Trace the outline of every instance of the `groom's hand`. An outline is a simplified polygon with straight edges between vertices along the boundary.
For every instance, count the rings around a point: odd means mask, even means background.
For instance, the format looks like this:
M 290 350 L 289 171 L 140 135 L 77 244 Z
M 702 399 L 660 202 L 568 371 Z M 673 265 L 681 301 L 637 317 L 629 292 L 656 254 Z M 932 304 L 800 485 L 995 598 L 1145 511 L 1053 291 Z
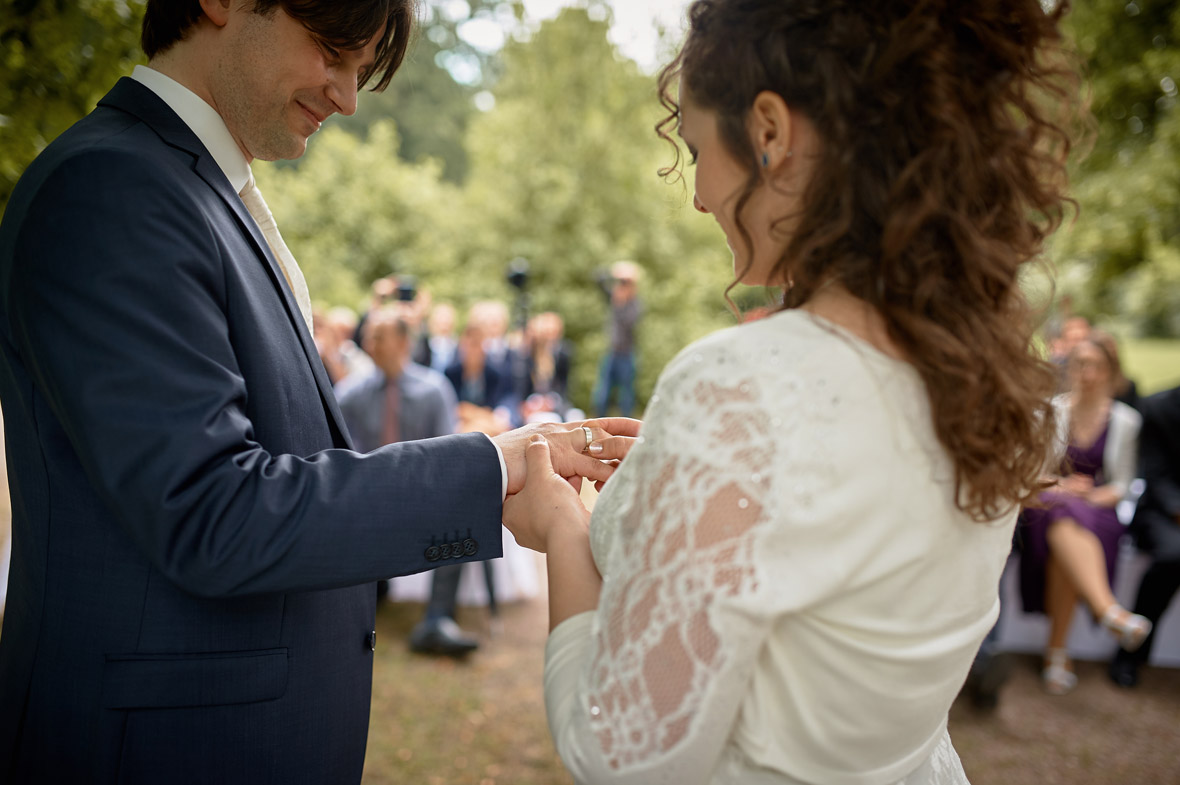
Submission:
M 492 437 L 503 453 L 508 475 L 508 495 L 515 494 L 523 488 L 527 472 L 525 454 L 531 438 L 536 435 L 544 436 L 549 445 L 550 457 L 554 472 L 565 478 L 583 477 L 597 483 L 605 482 L 613 474 L 618 460 L 625 456 L 639 431 L 642 422 L 628 418 L 602 418 L 575 423 L 559 424 L 544 423 L 530 425 Z M 587 438 L 583 425 L 591 430 L 591 445 L 601 445 L 603 449 L 593 454 L 586 452 Z

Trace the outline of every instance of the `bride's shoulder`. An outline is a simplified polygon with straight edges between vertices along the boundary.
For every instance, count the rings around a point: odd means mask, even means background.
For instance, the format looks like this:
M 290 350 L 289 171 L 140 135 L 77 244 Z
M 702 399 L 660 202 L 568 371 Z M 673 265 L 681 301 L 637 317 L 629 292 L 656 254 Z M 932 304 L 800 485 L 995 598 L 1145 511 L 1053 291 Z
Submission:
M 831 346 L 840 339 L 821 327 L 804 312 L 791 310 L 775 313 L 769 317 L 716 331 L 690 344 L 676 355 L 661 374 L 661 381 L 682 382 L 686 379 L 719 375 L 729 379 L 746 372 L 764 378 L 787 370 L 795 374 L 808 367 L 832 359 Z

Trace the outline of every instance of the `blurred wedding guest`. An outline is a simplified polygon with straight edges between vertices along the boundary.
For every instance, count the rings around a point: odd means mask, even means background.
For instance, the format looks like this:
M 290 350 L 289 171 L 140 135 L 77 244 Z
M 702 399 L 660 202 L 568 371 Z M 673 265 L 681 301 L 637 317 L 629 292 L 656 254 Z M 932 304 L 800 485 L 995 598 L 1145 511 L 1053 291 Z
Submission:
M 493 300 L 487 300 L 474 303 L 468 312 L 468 326 L 473 324 L 479 328 L 483 336 L 486 361 L 504 376 L 511 372 L 511 350 L 508 339 L 508 332 L 510 324 L 510 314 L 508 306 L 504 302 Z
M 340 305 L 325 312 L 316 311 L 313 316 L 314 336 L 317 348 L 332 383 L 336 385 L 353 374 L 372 372 L 374 362 L 353 340 L 358 324 L 358 315 L 351 309 Z
M 1119 542 L 1125 530 L 1115 511 L 1135 476 L 1141 416 L 1133 409 L 1111 397 L 1116 362 L 1102 343 L 1091 336 L 1078 341 L 1067 360 L 1069 392 L 1055 399 L 1061 442 L 1066 446 L 1064 459 L 1054 470 L 1055 487 L 1042 493 L 1039 505 L 1028 507 L 1022 515 L 1021 593 L 1025 612 L 1045 612 L 1051 623 L 1042 676 L 1043 686 L 1048 693 L 1059 695 L 1070 692 L 1077 684 L 1066 646 L 1077 602 L 1083 600 L 1093 616 L 1130 652 L 1141 646 L 1152 626 L 1148 620 L 1123 608 L 1115 599 L 1113 589 Z
M 0 619 L 4 614 L 7 590 L 12 541 L 11 512 L 6 457 L 4 449 L 4 440 L 3 419 L 0 415 Z
M 522 395 L 524 402 L 522 406 L 526 421 L 543 412 L 548 412 L 563 418 L 568 406 L 568 391 L 569 375 L 572 362 L 572 347 L 564 339 L 564 323 L 560 315 L 554 312 L 543 312 L 533 317 L 526 328 L 527 374 Z
M 1092 326 L 1084 316 L 1070 316 L 1062 319 L 1060 334 L 1050 345 L 1050 353 L 1051 361 L 1058 369 L 1058 392 L 1064 392 L 1068 389 L 1069 377 L 1067 366 L 1068 359 L 1072 353 L 1074 347 L 1089 336 Z
M 397 291 L 397 276 L 389 275 L 374 280 L 370 287 L 370 300 L 366 309 L 359 315 L 357 324 L 352 340 L 358 345 L 363 345 L 363 328 L 370 312 L 396 299 Z
M 638 440 L 589 513 L 570 484 L 545 466 L 546 445 L 530 444 L 525 488 L 505 503 L 504 520 L 519 541 L 547 552 L 551 631 L 546 646 L 544 693 L 555 747 L 577 783 L 709 785 L 965 785 L 968 781 L 947 732 L 948 713 L 981 642 L 998 617 L 998 588 L 1020 506 L 1036 495 L 1055 433 L 1053 368 L 1034 351 L 1031 310 L 1020 284 L 1025 263 L 1039 259 L 1064 210 L 1068 138 L 1080 89 L 1059 26 L 1067 1 L 1047 12 L 1039 0 L 913 3 L 854 0 L 695 0 L 685 46 L 660 76 L 661 137 L 680 137 L 691 158 L 695 208 L 715 218 L 732 252 L 733 284 L 775 288 L 783 300 L 772 316 L 711 334 L 687 347 L 661 372 Z M 587 453 L 609 461 L 624 452 L 615 441 L 587 434 Z
M 427 320 L 427 329 L 421 333 L 415 344 L 413 356 L 414 362 L 431 368 L 441 373 L 455 360 L 458 344 L 455 333 L 456 319 L 456 312 L 454 307 L 448 303 L 439 303 L 434 305 Z
M 638 296 L 639 266 L 632 262 L 619 260 L 613 264 L 604 290 L 609 299 L 610 313 L 608 323 L 609 339 L 608 350 L 601 363 L 593 400 L 596 417 L 605 416 L 613 394 L 617 393 L 616 403 L 622 416 L 630 417 L 634 408 L 635 398 L 636 358 L 635 331 L 642 314 L 642 303 Z
M 363 342 L 376 367 L 367 373 L 350 377 L 335 388 L 339 405 L 358 451 L 368 452 L 388 444 L 448 435 L 455 432 L 455 399 L 450 385 L 443 375 L 409 360 L 412 338 L 410 326 L 394 307 L 384 306 L 370 312 L 365 325 Z M 422 653 L 461 656 L 478 648 L 478 641 L 461 630 L 454 619 L 462 564 L 452 564 L 433 569 L 431 594 L 425 617 L 411 632 L 410 649 Z M 387 582 L 380 582 L 378 596 L 383 596 L 388 587 Z
M 511 425 L 509 418 L 504 414 L 505 401 L 512 396 L 502 372 L 488 361 L 485 346 L 485 331 L 477 324 L 469 322 L 460 336 L 456 358 L 446 370 L 445 375 L 452 385 L 458 402 L 458 431 L 463 432 L 479 431 L 493 436 L 509 429 Z
M 1073 316 L 1073 297 L 1068 293 L 1062 293 L 1052 306 L 1042 328 L 1042 335 L 1047 345 L 1053 350 L 1057 341 L 1061 338 L 1065 321 Z
M 1111 387 L 1114 399 L 1138 410 L 1140 399 L 1136 383 L 1125 375 L 1120 358 L 1117 342 L 1113 335 L 1101 330 L 1093 329 L 1090 334 L 1091 338 L 1102 345 L 1113 362 Z
M 485 300 L 474 303 L 469 310 L 467 324 L 476 326 L 482 332 L 485 361 L 500 376 L 500 388 L 495 395 L 495 403 L 491 404 L 499 416 L 514 425 L 520 425 L 519 404 L 527 371 L 525 367 L 526 360 L 519 331 L 509 332 L 510 322 L 510 310 L 504 302 L 497 300 Z
M 1152 556 L 1152 562 L 1139 587 L 1134 612 L 1157 624 L 1180 587 L 1180 386 L 1140 400 L 1143 428 L 1140 434 L 1140 472 L 1146 483 L 1146 489 L 1138 501 L 1132 525 L 1139 547 Z M 1154 631 L 1135 652 L 1117 651 L 1110 668 L 1111 678 L 1120 685 L 1130 687 L 1137 684 L 1139 668 L 1148 662 L 1154 638 Z

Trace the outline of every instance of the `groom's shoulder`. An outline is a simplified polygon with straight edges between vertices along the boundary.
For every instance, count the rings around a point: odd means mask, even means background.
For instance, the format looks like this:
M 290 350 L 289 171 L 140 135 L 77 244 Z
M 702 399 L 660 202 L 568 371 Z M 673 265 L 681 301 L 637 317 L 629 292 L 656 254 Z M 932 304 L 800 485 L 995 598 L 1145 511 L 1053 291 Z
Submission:
M 19 205 L 33 201 L 49 182 L 58 183 L 69 191 L 82 195 L 92 188 L 96 197 L 101 195 L 104 182 L 116 178 L 135 177 L 149 171 L 162 181 L 169 179 L 167 172 L 175 166 L 182 172 L 185 166 L 141 121 L 122 113 L 100 107 L 73 125 L 48 145 L 26 169 L 20 178 L 10 200 L 10 205 Z

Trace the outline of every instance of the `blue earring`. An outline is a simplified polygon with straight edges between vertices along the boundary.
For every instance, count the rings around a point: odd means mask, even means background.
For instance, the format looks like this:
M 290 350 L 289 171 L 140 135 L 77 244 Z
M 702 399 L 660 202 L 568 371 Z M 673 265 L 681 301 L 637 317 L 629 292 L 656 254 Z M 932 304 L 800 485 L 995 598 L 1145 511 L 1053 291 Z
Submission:
M 769 164 L 769 157 L 767 152 L 763 152 L 761 156 L 761 162 L 762 168 L 767 168 Z

